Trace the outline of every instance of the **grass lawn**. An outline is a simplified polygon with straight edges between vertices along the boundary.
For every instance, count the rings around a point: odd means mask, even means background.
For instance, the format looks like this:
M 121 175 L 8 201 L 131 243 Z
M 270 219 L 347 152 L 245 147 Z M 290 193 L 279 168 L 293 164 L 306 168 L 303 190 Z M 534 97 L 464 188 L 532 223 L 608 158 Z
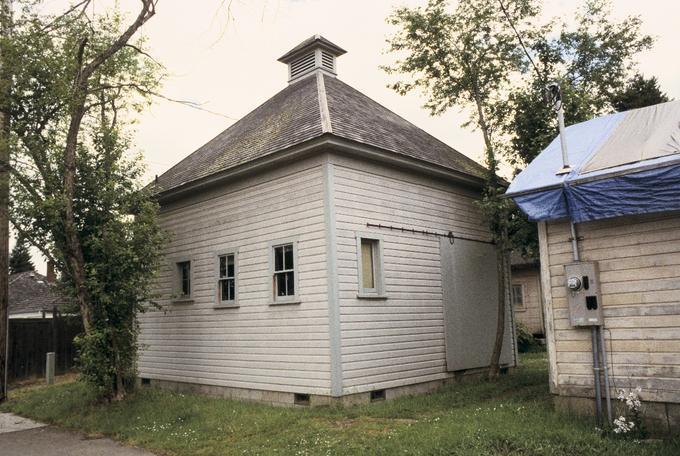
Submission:
M 544 352 L 522 356 L 522 367 L 496 383 L 472 382 L 451 386 L 438 393 L 349 408 L 283 408 L 211 398 L 198 395 L 177 394 L 149 388 L 139 390 L 122 403 L 98 404 L 86 386 L 78 382 L 68 382 L 48 387 L 29 387 L 11 392 L 10 400 L 0 409 L 90 434 L 101 434 L 163 454 L 176 455 L 271 455 L 497 455 L 680 455 L 680 442 L 639 442 L 599 437 L 591 419 L 563 415 L 553 411 L 547 388 L 547 362 Z

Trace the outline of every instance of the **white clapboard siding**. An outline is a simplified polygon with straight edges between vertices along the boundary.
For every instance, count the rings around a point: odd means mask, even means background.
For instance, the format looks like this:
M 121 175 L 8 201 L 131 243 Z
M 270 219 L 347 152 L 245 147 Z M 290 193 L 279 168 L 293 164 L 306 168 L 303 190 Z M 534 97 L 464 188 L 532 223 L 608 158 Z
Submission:
M 642 399 L 661 401 L 680 402 L 680 215 L 676 214 L 628 217 L 578 224 L 578 235 L 584 239 L 579 243 L 583 261 L 599 261 L 608 361 L 612 386 L 626 388 L 639 386 L 643 388 Z M 554 330 L 557 384 L 560 390 L 567 394 L 575 388 L 593 386 L 590 330 L 573 328 L 569 325 L 563 265 L 572 261 L 569 227 L 567 223 L 548 223 L 546 240 L 549 262 L 548 268 Z
M 334 203 L 336 226 L 338 290 L 340 304 L 343 393 L 348 394 L 443 379 L 447 377 L 445 349 L 439 239 L 434 236 L 366 227 L 367 223 L 388 225 L 446 233 L 482 240 L 489 240 L 489 233 L 474 203 L 475 193 L 460 186 L 406 172 L 399 172 L 371 163 L 343 157 L 334 157 Z M 383 242 L 384 281 L 387 300 L 358 299 L 357 245 L 356 240 L 357 233 L 371 233 L 381 235 Z
M 152 309 L 141 315 L 139 371 L 141 377 L 181 382 L 276 391 L 330 394 L 330 354 L 327 294 L 326 231 L 324 216 L 323 159 L 319 156 L 247 178 L 164 205 L 161 215 L 162 226 L 170 232 L 171 238 L 165 249 L 165 259 L 157 280 L 161 309 Z M 288 239 L 297 240 L 300 304 L 271 305 L 269 265 L 270 242 Z M 238 308 L 214 309 L 216 286 L 216 254 L 237 249 L 237 286 Z M 192 258 L 192 303 L 172 303 L 175 259 Z
M 522 285 L 523 289 L 524 305 L 514 307 L 515 316 L 518 322 L 523 323 L 532 334 L 544 334 L 543 323 L 542 303 L 540 285 L 540 274 L 538 268 L 530 267 L 528 268 L 513 268 L 512 275 L 512 285 Z

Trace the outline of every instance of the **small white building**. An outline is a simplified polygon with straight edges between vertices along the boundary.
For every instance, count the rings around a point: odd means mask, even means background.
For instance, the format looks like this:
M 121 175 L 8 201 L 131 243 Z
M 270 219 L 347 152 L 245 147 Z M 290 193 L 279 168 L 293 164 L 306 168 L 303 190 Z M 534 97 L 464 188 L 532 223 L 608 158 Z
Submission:
M 154 187 L 161 205 L 161 222 L 173 236 L 165 250 L 165 262 L 157 282 L 160 306 L 141 315 L 139 374 L 143 383 L 274 403 L 328 403 L 334 398 L 349 401 L 390 398 L 400 394 L 431 390 L 465 372 L 473 372 L 488 365 L 495 335 L 497 300 L 495 247 L 475 202 L 480 197 L 484 168 L 336 78 L 336 58 L 346 52 L 318 35 L 305 41 L 279 59 L 290 68 L 288 86 L 158 178 Z M 511 313 L 508 314 L 503 366 L 515 366 Z

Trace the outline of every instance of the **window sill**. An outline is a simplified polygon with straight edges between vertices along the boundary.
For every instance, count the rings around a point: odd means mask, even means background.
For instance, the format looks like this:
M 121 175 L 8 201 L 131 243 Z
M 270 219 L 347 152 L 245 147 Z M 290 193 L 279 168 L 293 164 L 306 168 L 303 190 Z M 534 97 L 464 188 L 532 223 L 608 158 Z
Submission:
M 387 295 L 383 294 L 376 294 L 370 293 L 372 294 L 364 293 L 358 293 L 357 295 L 357 299 L 379 300 L 385 300 L 388 298 Z
M 194 303 L 194 299 L 189 297 L 185 297 L 187 298 L 179 298 L 173 299 L 172 298 L 171 303 L 176 304 L 190 304 Z
M 301 304 L 301 300 L 299 299 L 292 299 L 294 300 L 278 301 L 273 301 L 268 304 L 271 306 L 290 305 L 294 305 Z
M 213 309 L 222 309 L 235 308 L 239 308 L 240 306 L 239 304 L 235 303 L 230 303 L 226 304 L 217 304 L 213 305 Z

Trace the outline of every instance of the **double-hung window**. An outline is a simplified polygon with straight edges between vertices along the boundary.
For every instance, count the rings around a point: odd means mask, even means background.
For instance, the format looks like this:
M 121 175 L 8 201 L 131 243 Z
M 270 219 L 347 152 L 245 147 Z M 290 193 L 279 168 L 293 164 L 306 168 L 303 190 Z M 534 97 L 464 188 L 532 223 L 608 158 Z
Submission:
M 272 285 L 273 303 L 291 303 L 299 301 L 298 287 L 296 246 L 295 242 L 272 245 L 273 266 Z
M 236 255 L 233 253 L 218 255 L 218 263 L 217 306 L 231 306 L 236 305 Z
M 381 239 L 376 236 L 368 235 L 357 235 L 358 272 L 358 298 L 384 298 L 385 296 L 383 273 L 382 248 Z
M 513 307 L 517 307 L 521 308 L 524 307 L 524 289 L 522 284 L 513 284 L 511 289 L 512 301 Z

